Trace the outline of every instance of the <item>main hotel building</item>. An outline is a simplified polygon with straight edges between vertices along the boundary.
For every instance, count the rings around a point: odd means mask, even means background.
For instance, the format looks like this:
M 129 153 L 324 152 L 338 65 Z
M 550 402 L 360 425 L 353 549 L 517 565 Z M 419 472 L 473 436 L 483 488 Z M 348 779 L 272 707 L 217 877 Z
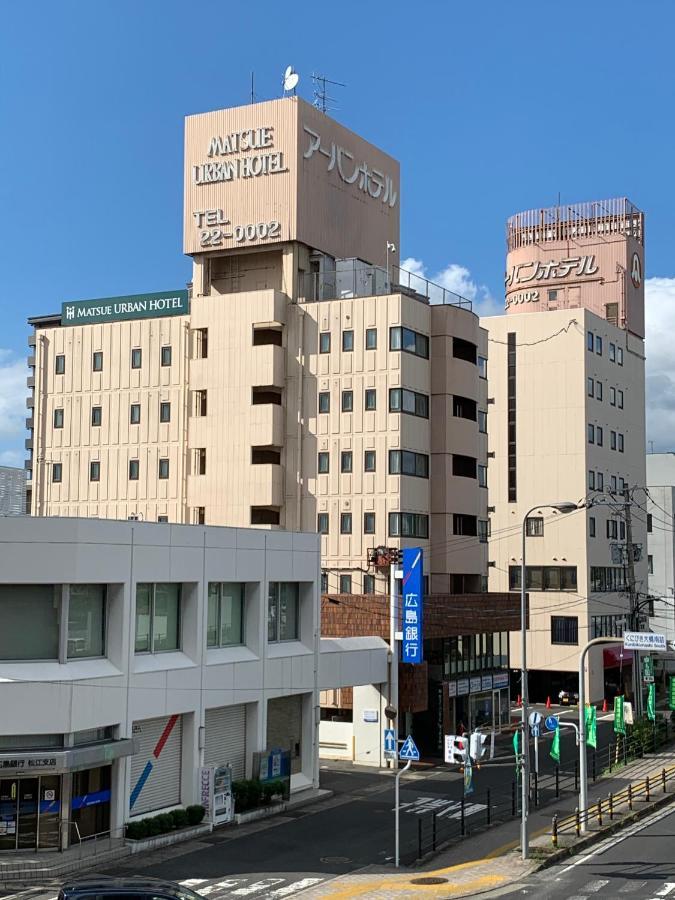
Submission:
M 28 472 L 32 514 L 40 516 L 77 516 L 320 532 L 323 592 L 343 598 L 323 610 L 322 627 L 333 636 L 380 633 L 386 615 L 387 557 L 376 548 L 423 547 L 425 590 L 442 598 L 464 594 L 463 612 L 447 615 L 427 650 L 400 709 L 432 716 L 435 743 L 480 707 L 489 720 L 508 719 L 508 635 L 517 603 L 505 593 L 487 596 L 488 553 L 487 442 L 487 335 L 467 300 L 398 268 L 400 186 L 398 162 L 300 99 L 287 98 L 187 117 L 185 135 L 184 250 L 194 261 L 189 289 L 62 304 L 61 313 L 33 318 Z M 322 698 L 329 707 L 350 708 L 351 691 L 337 691 Z M 366 614 L 358 596 L 380 595 Z

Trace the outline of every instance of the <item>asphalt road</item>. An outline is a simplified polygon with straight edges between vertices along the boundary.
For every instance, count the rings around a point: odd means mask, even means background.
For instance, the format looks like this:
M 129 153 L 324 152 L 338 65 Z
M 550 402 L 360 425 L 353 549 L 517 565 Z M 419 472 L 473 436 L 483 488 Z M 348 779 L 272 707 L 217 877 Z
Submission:
M 667 808 L 608 839 L 590 850 L 588 855 L 578 857 L 572 862 L 546 870 L 506 890 L 495 892 L 489 896 L 515 896 L 536 898 L 540 900 L 593 900 L 597 898 L 625 898 L 629 900 L 660 900 L 667 897 L 675 898 L 675 811 Z

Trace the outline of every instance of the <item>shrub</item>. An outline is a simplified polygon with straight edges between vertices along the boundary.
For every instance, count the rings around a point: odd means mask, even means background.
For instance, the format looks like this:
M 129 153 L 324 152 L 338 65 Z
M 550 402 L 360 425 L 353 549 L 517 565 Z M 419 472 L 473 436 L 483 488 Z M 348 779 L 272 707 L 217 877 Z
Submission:
M 203 806 L 199 805 L 192 805 L 187 807 L 185 811 L 188 825 L 193 826 L 201 823 L 205 814 L 205 810 Z
M 169 813 L 163 813 L 165 814 L 160 814 L 155 817 L 161 834 L 167 833 L 173 830 L 175 827 L 172 815 Z
M 187 813 L 185 809 L 176 809 L 169 814 L 173 822 L 173 827 L 176 829 L 180 829 L 186 827 L 188 824 L 188 818 Z
M 161 827 L 158 821 L 157 822 L 158 817 L 152 817 L 144 820 L 146 825 L 147 834 L 145 836 L 150 837 L 158 836 L 161 832 Z
M 235 812 L 245 812 L 248 808 L 248 782 L 244 780 L 234 781 L 232 785 L 232 790 L 235 807 Z
M 140 840 L 147 837 L 147 820 L 143 819 L 144 820 L 135 821 L 128 823 L 126 827 L 126 834 L 129 839 L 134 840 Z

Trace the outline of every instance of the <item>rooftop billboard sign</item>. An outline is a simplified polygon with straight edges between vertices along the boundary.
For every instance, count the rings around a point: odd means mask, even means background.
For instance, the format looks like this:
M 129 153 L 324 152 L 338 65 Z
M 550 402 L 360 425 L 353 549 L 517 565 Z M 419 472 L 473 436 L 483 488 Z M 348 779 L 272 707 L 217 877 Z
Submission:
M 67 301 L 62 304 L 61 321 L 62 326 L 104 323 L 113 321 L 171 316 L 189 314 L 188 290 L 169 291 L 80 301 Z

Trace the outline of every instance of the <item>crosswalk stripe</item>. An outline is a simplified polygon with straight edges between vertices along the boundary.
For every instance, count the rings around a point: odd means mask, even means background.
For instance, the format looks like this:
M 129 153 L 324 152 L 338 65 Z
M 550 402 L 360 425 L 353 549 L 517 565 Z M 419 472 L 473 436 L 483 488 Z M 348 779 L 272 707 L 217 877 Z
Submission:
M 597 879 L 586 884 L 583 889 L 590 893 L 596 893 L 600 891 L 603 887 L 609 884 L 609 879 Z
M 284 882 L 284 878 L 267 878 L 236 890 L 232 891 L 232 896 L 246 896 L 266 890 Z
M 646 881 L 632 881 L 626 883 L 619 889 L 619 893 L 625 894 L 634 892 L 640 890 L 646 886 L 648 882 Z
M 281 888 L 271 891 L 268 895 L 269 898 L 280 898 L 289 896 L 299 891 L 321 882 L 322 878 L 304 878 Z
M 207 879 L 192 878 L 194 879 L 189 879 L 183 880 L 179 882 L 180 885 L 185 887 L 192 888 L 202 884 L 206 883 Z
M 586 895 L 575 895 L 568 898 L 566 899 L 569 900 L 588 900 L 588 896 Z

